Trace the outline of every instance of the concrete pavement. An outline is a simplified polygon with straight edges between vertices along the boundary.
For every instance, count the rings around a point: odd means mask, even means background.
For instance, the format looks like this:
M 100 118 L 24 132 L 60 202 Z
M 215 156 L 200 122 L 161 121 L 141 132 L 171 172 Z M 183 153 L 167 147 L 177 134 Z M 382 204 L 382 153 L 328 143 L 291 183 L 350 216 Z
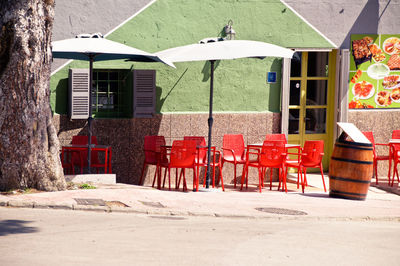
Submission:
M 98 189 L 87 189 L 69 190 L 57 192 L 44 192 L 28 194 L 0 195 L 0 206 L 7 207 L 45 208 L 115 212 L 137 213 L 155 215 L 182 216 L 212 216 L 219 217 L 280 219 L 284 217 L 290 219 L 379 220 L 400 221 L 400 196 L 396 194 L 398 187 L 397 181 L 394 188 L 383 189 L 385 185 L 378 187 L 371 186 L 366 201 L 358 201 L 333 198 L 329 197 L 328 192 L 323 192 L 321 176 L 311 174 L 307 176 L 309 185 L 306 189 L 304 194 L 296 187 L 295 176 L 291 176 L 288 185 L 288 194 L 277 190 L 277 183 L 273 183 L 273 189 L 269 190 L 269 183 L 260 194 L 255 186 L 249 186 L 248 190 L 241 191 L 231 185 L 226 185 L 223 193 L 220 188 L 207 190 L 209 192 L 185 192 L 165 189 L 159 190 L 150 187 L 122 184 L 94 184 Z M 327 187 L 330 181 L 325 176 Z

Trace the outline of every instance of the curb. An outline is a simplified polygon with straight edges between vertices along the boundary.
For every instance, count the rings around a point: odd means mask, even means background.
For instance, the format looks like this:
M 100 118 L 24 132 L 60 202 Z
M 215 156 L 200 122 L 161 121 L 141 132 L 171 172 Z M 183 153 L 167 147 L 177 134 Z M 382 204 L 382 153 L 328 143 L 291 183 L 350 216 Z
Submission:
M 44 209 L 64 210 L 85 211 L 113 213 L 129 213 L 154 216 L 167 217 L 213 217 L 218 218 L 241 219 L 251 219 L 288 220 L 309 221 L 309 220 L 332 221 L 377 221 L 396 222 L 400 222 L 400 216 L 396 216 L 392 217 L 388 216 L 376 217 L 365 216 L 347 217 L 322 216 L 286 215 L 261 215 L 257 216 L 253 215 L 223 214 L 219 213 L 184 211 L 159 209 L 145 210 L 139 210 L 128 207 L 127 208 L 121 207 L 97 206 L 70 204 L 57 204 L 53 203 L 49 204 L 44 204 L 33 202 L 17 200 L 11 200 L 9 201 L 0 201 L 0 207 Z

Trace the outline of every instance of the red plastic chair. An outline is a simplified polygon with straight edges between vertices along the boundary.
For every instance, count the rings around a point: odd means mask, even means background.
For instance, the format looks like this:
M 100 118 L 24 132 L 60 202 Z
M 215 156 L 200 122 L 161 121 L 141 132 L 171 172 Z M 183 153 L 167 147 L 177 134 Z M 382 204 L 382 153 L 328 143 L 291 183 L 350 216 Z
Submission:
M 244 140 L 243 135 L 239 134 L 235 135 L 229 134 L 223 136 L 223 145 L 222 149 L 223 151 L 223 155 L 221 165 L 221 173 L 224 163 L 230 163 L 234 164 L 234 188 L 236 188 L 236 168 L 237 164 L 240 164 L 245 165 L 246 161 L 246 158 Z
M 79 156 L 77 153 L 73 153 L 72 156 L 72 161 L 74 165 L 78 165 L 81 169 L 81 173 L 83 173 L 83 168 L 88 166 L 87 157 L 87 150 L 82 150 Z M 98 151 L 91 151 L 91 165 L 90 167 L 96 168 L 98 174 L 100 168 L 104 168 L 106 173 L 107 164 L 106 160 L 104 163 L 100 162 L 98 154 Z M 88 136 L 80 135 L 76 136 L 73 136 L 72 139 L 71 144 L 80 145 L 87 145 L 88 143 Z M 95 145 L 98 145 L 97 138 L 96 136 L 92 136 L 91 139 L 91 143 Z
M 381 143 L 375 143 L 373 132 L 367 131 L 369 132 L 362 132 L 368 139 L 372 144 L 373 146 L 373 167 L 374 175 L 376 179 L 376 184 L 378 184 L 378 175 L 377 171 L 378 167 L 378 161 L 382 161 L 385 160 L 389 162 L 388 177 L 388 181 L 390 184 L 391 169 L 392 157 L 391 159 L 390 150 L 387 155 L 378 155 L 376 151 L 376 145 L 385 146 L 389 147 L 389 144 Z
M 286 162 L 286 174 L 289 167 L 298 168 L 298 174 L 297 185 L 299 189 L 299 175 L 301 178 L 302 191 L 304 194 L 304 188 L 307 184 L 307 180 L 306 175 L 307 168 L 319 168 L 321 175 L 325 193 L 326 189 L 325 182 L 323 172 L 322 160 L 324 153 L 324 140 L 306 140 L 300 154 L 300 161 L 296 163 L 297 162 Z M 304 177 L 302 176 L 304 172 Z
M 161 170 L 158 166 L 159 159 L 161 155 L 161 146 L 166 144 L 166 142 L 164 136 L 158 136 L 155 135 L 151 136 L 145 136 L 144 139 L 144 154 L 145 156 L 142 168 L 141 176 L 140 178 L 139 185 L 142 185 L 143 179 L 144 171 L 147 165 L 154 165 L 156 166 L 156 170 L 154 174 L 154 177 L 152 186 L 154 187 L 155 179 L 156 181 L 157 174 L 161 174 L 160 171 Z M 158 185 L 158 189 L 160 185 L 160 183 L 159 182 Z
M 197 150 L 197 155 L 195 159 L 196 166 L 197 172 L 197 176 L 199 176 L 200 167 L 203 166 L 204 166 L 204 162 L 206 161 L 207 153 L 207 149 L 203 149 L 206 145 L 206 141 L 204 137 L 200 136 L 184 136 L 184 140 L 192 140 L 196 142 Z
M 62 149 L 61 154 L 61 159 L 62 167 L 64 170 L 66 175 L 67 174 L 75 174 L 74 164 L 72 158 L 72 153 L 74 152 L 68 151 L 64 151 L 64 149 Z
M 241 188 L 242 190 L 245 179 L 247 185 L 248 173 L 248 167 L 254 167 L 258 168 L 259 176 L 259 191 L 260 193 L 263 186 L 263 177 L 265 174 L 265 169 L 269 167 L 271 170 L 270 175 L 270 189 L 272 189 L 272 168 L 279 168 L 279 179 L 284 183 L 286 188 L 286 178 L 284 169 L 285 165 L 286 157 L 286 153 L 285 142 L 282 140 L 265 140 L 261 149 L 261 151 L 247 153 L 247 161 L 241 183 Z M 253 161 L 249 161 L 248 157 L 253 154 L 257 156 L 259 160 Z M 287 193 L 287 187 L 286 190 Z
M 284 141 L 285 145 L 287 142 L 286 135 L 284 134 L 267 134 L 265 138 L 265 140 L 280 140 Z
M 170 169 L 175 167 L 178 173 L 178 169 L 182 169 L 179 178 L 177 186 L 178 189 L 182 177 L 183 175 L 183 191 L 187 190 L 187 186 L 186 182 L 185 171 L 186 168 L 191 168 L 193 171 L 193 188 L 198 190 L 198 182 L 196 174 L 196 165 L 195 161 L 196 155 L 196 141 L 190 140 L 175 140 L 173 142 L 170 154 L 170 161 L 168 165 L 168 169 L 169 179 L 170 181 Z
M 222 190 L 225 191 L 224 188 L 223 178 L 222 171 L 222 157 L 220 151 L 216 150 L 215 146 L 214 148 L 213 146 L 211 149 L 211 155 L 210 168 L 211 166 L 213 170 L 212 175 L 212 186 L 214 189 L 215 185 L 215 171 L 218 166 L 219 168 L 220 179 Z M 204 187 L 206 183 L 207 165 L 207 158 L 205 158 L 205 160 L 202 165 L 203 166 L 205 167 L 205 173 L 204 177 L 203 186 Z M 202 148 L 206 153 L 207 151 L 207 149 L 209 148 Z
M 399 174 L 397 168 L 398 164 L 400 161 L 400 144 L 392 144 L 392 150 L 391 152 L 392 156 L 391 156 L 394 162 L 394 167 L 392 181 L 391 186 L 395 185 L 394 184 L 395 173 L 397 175 L 397 179 L 400 184 Z M 392 139 L 400 139 L 400 130 L 393 130 L 392 135 Z M 389 182 L 390 184 L 390 180 L 389 178 Z

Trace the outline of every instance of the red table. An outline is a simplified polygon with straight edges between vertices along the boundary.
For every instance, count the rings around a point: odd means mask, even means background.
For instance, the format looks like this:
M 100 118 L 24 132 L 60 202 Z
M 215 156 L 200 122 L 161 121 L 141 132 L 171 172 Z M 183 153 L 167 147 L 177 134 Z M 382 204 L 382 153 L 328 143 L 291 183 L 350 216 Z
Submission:
M 400 152 L 400 139 L 390 139 L 389 142 L 389 148 L 390 146 L 389 153 L 389 160 L 396 160 L 394 159 L 398 157 L 394 155 L 396 154 L 394 153 Z M 391 186 L 393 186 L 394 183 L 395 173 L 397 173 L 397 166 L 396 162 L 394 162 L 393 167 L 393 171 L 392 182 Z M 389 184 L 390 186 L 390 175 L 388 180 Z
M 244 178 L 247 174 L 249 161 L 250 161 L 249 157 L 249 153 L 251 149 L 256 150 L 259 152 L 261 152 L 260 150 L 264 144 L 261 142 L 259 143 L 248 144 L 246 148 L 246 162 L 243 168 L 242 175 L 242 183 L 243 185 Z M 301 146 L 300 144 L 290 144 L 286 143 L 285 146 L 286 150 L 294 148 L 297 149 L 299 154 L 300 154 Z M 247 182 L 246 180 L 246 189 L 247 187 Z
M 79 156 L 81 162 L 81 166 L 83 165 L 84 160 L 88 159 L 83 157 L 84 152 L 88 150 L 88 146 L 86 145 L 76 145 L 72 144 L 70 145 L 62 146 L 61 157 L 62 162 L 64 162 L 64 154 L 70 154 L 77 153 Z M 91 145 L 91 151 L 105 152 L 104 163 L 104 172 L 107 173 L 112 173 L 111 169 L 111 165 L 112 151 L 111 146 L 101 145 Z M 81 167 L 81 175 L 83 172 L 83 168 Z M 71 162 L 72 164 L 72 168 L 74 167 L 73 162 Z

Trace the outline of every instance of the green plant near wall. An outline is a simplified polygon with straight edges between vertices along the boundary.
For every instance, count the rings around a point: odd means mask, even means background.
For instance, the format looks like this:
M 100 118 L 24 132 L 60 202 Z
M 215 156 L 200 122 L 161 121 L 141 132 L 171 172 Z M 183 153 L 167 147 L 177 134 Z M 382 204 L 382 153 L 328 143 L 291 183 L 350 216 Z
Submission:
M 95 189 L 98 188 L 90 184 L 84 183 L 82 184 L 80 184 L 79 187 L 81 189 Z

